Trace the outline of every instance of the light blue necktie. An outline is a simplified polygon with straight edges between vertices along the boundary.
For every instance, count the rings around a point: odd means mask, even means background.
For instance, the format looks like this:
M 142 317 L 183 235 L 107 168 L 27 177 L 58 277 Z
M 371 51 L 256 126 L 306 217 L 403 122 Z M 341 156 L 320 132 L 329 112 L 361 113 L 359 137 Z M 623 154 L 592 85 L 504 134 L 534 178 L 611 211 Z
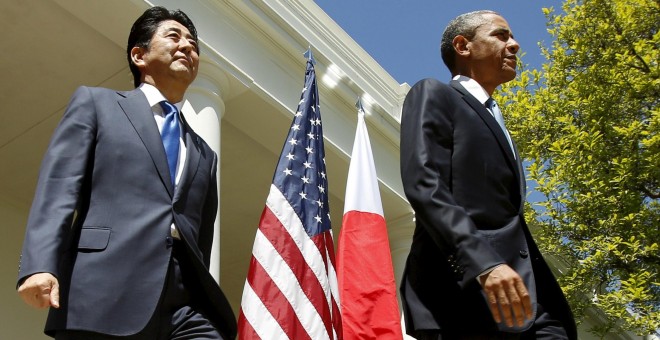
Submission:
M 167 158 L 172 184 L 175 185 L 176 171 L 179 153 L 179 147 L 180 129 L 178 117 L 178 109 L 168 101 L 163 101 L 159 103 L 163 109 L 165 116 L 164 123 L 161 132 L 161 136 Z
M 505 126 L 503 117 L 499 107 L 492 97 L 486 101 L 486 105 L 491 111 L 495 119 L 501 128 L 506 137 L 515 158 L 515 153 L 512 141 L 508 131 Z

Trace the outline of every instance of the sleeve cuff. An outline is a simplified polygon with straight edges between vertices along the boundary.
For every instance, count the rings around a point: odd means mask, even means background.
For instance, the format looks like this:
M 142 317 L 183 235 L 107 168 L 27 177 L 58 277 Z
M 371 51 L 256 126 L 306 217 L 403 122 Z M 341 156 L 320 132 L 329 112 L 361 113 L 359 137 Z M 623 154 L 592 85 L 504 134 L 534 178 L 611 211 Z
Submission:
M 495 269 L 504 264 L 500 264 L 493 266 L 485 270 L 476 277 L 477 280 L 481 287 L 482 286 L 483 288 L 482 281 L 482 277 L 483 277 L 491 272 Z

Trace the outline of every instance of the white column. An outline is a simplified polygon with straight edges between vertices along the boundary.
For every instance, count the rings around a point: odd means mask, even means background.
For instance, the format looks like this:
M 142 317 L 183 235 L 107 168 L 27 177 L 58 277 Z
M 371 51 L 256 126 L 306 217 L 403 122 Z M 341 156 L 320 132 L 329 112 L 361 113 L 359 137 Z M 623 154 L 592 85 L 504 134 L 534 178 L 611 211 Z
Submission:
M 220 153 L 221 145 L 221 122 L 225 112 L 225 105 L 222 95 L 228 91 L 228 80 L 224 74 L 215 64 L 201 60 L 200 65 L 200 71 L 195 81 L 189 88 L 186 94 L 186 99 L 182 111 L 186 119 L 194 131 L 204 139 L 214 152 L 219 155 L 217 172 L 218 197 L 221 187 L 220 178 L 220 168 L 222 157 Z M 214 236 L 209 270 L 216 282 L 220 282 L 220 200 L 220 196 L 218 199 L 218 211 L 214 225 Z

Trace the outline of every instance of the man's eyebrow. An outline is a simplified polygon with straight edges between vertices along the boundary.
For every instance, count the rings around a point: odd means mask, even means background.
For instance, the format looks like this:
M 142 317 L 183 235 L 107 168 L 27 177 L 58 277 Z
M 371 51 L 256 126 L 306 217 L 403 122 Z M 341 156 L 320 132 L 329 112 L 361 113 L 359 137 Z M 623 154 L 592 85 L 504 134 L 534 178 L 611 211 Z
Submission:
M 513 34 L 511 30 L 507 28 L 503 27 L 499 27 L 493 30 L 494 35 L 495 34 L 506 33 L 512 38 L 513 38 Z
M 182 35 L 182 31 L 179 27 L 173 26 L 169 27 L 168 26 L 165 30 L 165 32 L 168 32 L 173 31 L 179 34 L 180 35 Z M 193 38 L 192 34 L 188 33 L 187 35 L 186 33 L 186 38 Z
M 180 34 L 182 32 L 181 29 L 175 26 L 168 26 L 170 27 L 166 27 L 165 31 L 169 32 L 170 31 L 174 31 Z

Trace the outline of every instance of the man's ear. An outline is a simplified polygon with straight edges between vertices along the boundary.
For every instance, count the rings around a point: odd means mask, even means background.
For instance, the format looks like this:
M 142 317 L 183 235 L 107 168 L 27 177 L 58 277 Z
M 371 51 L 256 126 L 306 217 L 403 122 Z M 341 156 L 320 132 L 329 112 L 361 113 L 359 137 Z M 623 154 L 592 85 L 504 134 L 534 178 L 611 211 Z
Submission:
M 130 53 L 131 59 L 134 64 L 135 65 L 140 69 L 144 67 L 145 63 L 144 59 L 144 55 L 146 51 L 147 50 L 141 47 L 135 46 L 131 49 Z
M 469 46 L 469 40 L 465 38 L 465 37 L 461 35 L 458 35 L 453 39 L 452 44 L 456 53 L 461 56 L 467 57 L 470 53 Z

